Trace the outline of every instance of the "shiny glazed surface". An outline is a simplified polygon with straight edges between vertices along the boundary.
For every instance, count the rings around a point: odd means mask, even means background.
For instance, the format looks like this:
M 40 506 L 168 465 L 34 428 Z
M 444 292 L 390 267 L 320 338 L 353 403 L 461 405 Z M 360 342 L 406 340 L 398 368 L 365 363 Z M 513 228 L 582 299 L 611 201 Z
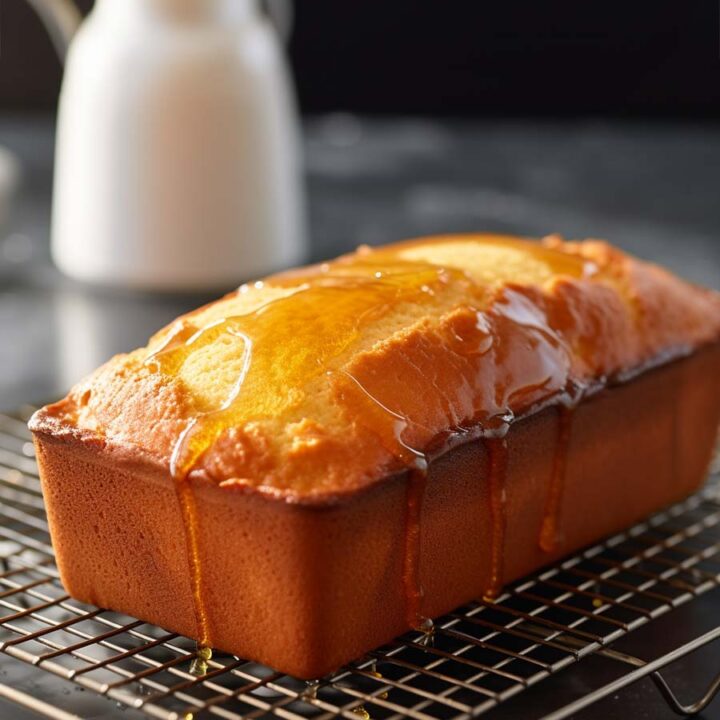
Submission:
M 540 243 L 512 238 L 481 235 L 429 238 L 372 249 L 366 247 L 332 262 L 292 271 L 241 288 L 224 299 L 182 317 L 153 337 L 147 347 L 115 358 L 73 389 L 67 399 L 43 411 L 44 422 L 100 435 L 104 441 L 137 447 L 169 467 L 177 478 L 193 471 L 230 489 L 253 488 L 290 499 L 311 501 L 345 494 L 405 468 L 425 466 L 425 452 L 449 434 L 502 432 L 508 421 L 547 401 L 577 399 L 587 385 L 687 352 L 720 334 L 720 301 L 715 293 L 692 287 L 659 268 L 636 260 L 600 242 L 566 243 L 552 237 Z

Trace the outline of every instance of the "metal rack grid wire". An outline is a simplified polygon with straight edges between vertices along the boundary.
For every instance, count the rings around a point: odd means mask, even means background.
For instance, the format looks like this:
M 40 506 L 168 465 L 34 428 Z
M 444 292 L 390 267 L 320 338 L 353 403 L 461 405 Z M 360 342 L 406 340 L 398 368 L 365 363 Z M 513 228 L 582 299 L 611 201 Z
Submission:
M 0 651 L 155 718 L 249 718 L 272 717 L 290 719 L 343 717 L 358 720 L 410 717 L 419 720 L 451 720 L 475 717 L 594 652 L 613 653 L 609 645 L 623 635 L 720 585 L 720 490 L 714 481 L 693 497 L 506 590 L 494 603 L 475 602 L 437 619 L 432 637 L 410 632 L 334 674 L 315 683 L 306 683 L 230 655 L 215 655 L 201 678 L 189 671 L 197 650 L 191 640 L 132 618 L 75 601 L 64 592 L 55 566 L 32 445 L 25 423 L 31 407 L 13 416 L 0 414 Z M 641 663 L 633 672 L 640 678 L 654 669 Z M 710 642 L 720 631 L 694 643 Z

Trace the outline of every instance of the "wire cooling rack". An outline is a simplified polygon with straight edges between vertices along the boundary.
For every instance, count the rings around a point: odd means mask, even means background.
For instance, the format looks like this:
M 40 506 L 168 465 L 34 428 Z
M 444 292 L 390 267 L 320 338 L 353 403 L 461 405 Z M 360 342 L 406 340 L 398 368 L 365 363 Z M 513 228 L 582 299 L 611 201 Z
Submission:
M 59 581 L 52 550 L 33 450 L 25 423 L 33 408 L 26 408 L 14 416 L 0 416 L 0 651 L 153 718 L 186 720 L 203 717 L 238 718 L 280 717 L 289 720 L 340 717 L 361 720 L 409 717 L 418 720 L 452 720 L 478 716 L 590 654 L 596 652 L 623 665 L 624 673 L 613 682 L 546 716 L 558 720 L 642 677 L 651 676 L 670 705 L 679 713 L 697 712 L 712 699 L 720 684 L 718 679 L 695 706 L 681 706 L 657 671 L 677 659 L 720 636 L 720 627 L 649 663 L 611 648 L 611 642 L 720 584 L 720 486 L 713 479 L 702 492 L 640 524 L 511 587 L 493 603 L 472 603 L 438 619 L 432 637 L 411 632 L 315 684 L 303 682 L 229 655 L 215 655 L 202 678 L 189 672 L 197 651 L 193 641 L 129 617 L 78 602 L 67 595 Z M 68 715 L 10 689 L 6 695 L 58 719 Z

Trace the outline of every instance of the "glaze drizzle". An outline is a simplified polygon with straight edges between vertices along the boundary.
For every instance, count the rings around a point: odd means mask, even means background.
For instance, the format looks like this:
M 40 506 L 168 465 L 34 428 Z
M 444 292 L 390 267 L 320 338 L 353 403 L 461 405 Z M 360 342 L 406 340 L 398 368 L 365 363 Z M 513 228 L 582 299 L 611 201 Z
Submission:
M 507 496 L 506 483 L 508 463 L 508 445 L 505 437 L 487 437 L 484 441 L 488 456 L 488 470 L 487 477 L 489 493 L 491 524 L 491 553 L 489 581 L 483 597 L 487 601 L 492 601 L 497 597 L 503 585 L 506 524 L 506 512 Z
M 427 481 L 427 469 L 414 469 L 409 471 L 406 483 L 406 511 L 404 535 L 404 549 L 402 578 L 405 601 L 405 614 L 408 627 L 420 630 L 427 626 L 428 620 L 422 613 L 422 600 L 424 594 L 420 578 L 421 538 L 421 517 L 423 500 Z
M 548 487 L 544 512 L 542 520 L 539 541 L 540 548 L 544 551 L 549 553 L 554 551 L 559 543 L 561 508 L 564 491 L 568 452 L 571 435 L 574 406 L 559 404 L 557 408 L 558 416 L 558 430 L 555 450 L 553 456 L 553 463 Z
M 201 651 L 212 646 L 209 618 L 205 601 L 203 574 L 198 535 L 200 530 L 195 497 L 187 477 L 174 477 L 175 486 L 183 523 L 189 568 L 193 606 L 196 621 L 198 645 Z

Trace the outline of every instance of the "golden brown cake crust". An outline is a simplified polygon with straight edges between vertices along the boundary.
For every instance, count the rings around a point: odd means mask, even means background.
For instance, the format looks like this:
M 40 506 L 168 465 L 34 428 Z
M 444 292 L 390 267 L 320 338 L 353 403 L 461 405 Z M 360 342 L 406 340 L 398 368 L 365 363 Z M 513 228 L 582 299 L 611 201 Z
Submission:
M 720 297 L 596 241 L 565 243 L 554 236 L 538 243 L 497 236 L 453 236 L 404 242 L 268 278 L 178 319 L 133 353 L 116 357 L 72 390 L 67 398 L 36 413 L 31 423 L 61 580 L 73 597 L 141 617 L 214 646 L 302 677 L 316 677 L 471 598 L 497 596 L 503 584 L 689 494 L 702 483 L 720 415 Z
M 65 399 L 38 412 L 31 423 L 33 431 L 59 440 L 81 441 L 125 465 L 144 463 L 177 474 L 187 473 L 232 491 L 252 490 L 298 502 L 321 502 L 347 495 L 420 462 L 450 434 L 502 431 L 513 416 L 527 415 L 547 403 L 568 402 L 572 393 L 587 392 L 609 377 L 626 375 L 689 353 L 720 338 L 720 295 L 692 286 L 657 267 L 631 257 L 600 241 L 566 242 L 551 236 L 539 243 L 506 237 L 480 235 L 426 238 L 359 252 L 324 265 L 292 271 L 246 286 L 215 303 L 185 315 L 153 337 L 147 347 L 114 358 L 74 388 Z

